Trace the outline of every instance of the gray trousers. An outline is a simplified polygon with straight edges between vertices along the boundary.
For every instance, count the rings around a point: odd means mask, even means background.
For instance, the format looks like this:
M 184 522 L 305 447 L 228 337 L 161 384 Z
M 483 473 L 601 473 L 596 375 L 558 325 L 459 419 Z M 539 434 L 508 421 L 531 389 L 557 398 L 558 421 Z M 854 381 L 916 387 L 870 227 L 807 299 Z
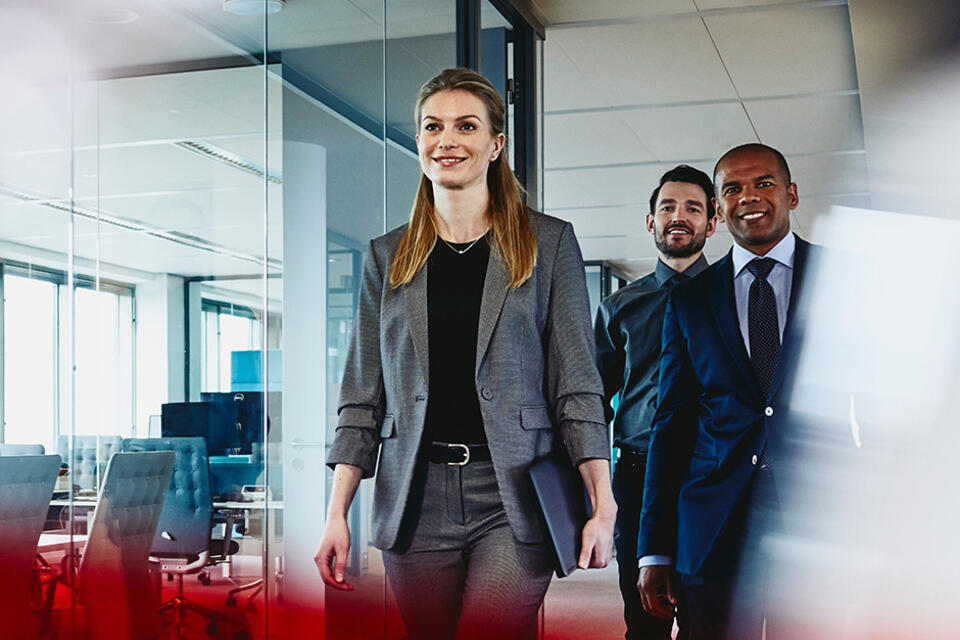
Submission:
M 517 541 L 509 528 L 491 462 L 475 462 L 462 467 L 438 463 L 424 463 L 414 486 L 404 519 L 404 532 L 398 547 L 383 552 L 385 568 L 410 640 L 445 640 L 494 637 L 498 640 L 527 640 L 536 636 L 536 618 L 554 570 L 553 555 L 548 543 L 526 544 Z

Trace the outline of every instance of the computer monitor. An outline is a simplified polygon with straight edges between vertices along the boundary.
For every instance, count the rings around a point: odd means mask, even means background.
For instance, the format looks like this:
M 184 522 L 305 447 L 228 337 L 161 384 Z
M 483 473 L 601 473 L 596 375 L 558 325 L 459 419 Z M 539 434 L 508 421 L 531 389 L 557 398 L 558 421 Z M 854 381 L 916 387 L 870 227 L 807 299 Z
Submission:
M 195 403 L 166 403 L 161 406 L 161 432 L 163 437 L 201 436 L 205 438 L 209 456 L 219 456 L 237 453 L 249 453 L 250 449 L 249 441 L 245 439 L 242 427 L 237 420 L 236 407 L 221 403 L 207 402 Z
M 251 454 L 251 443 L 263 441 L 263 402 L 264 394 L 260 392 L 233 392 L 207 392 L 201 393 L 201 401 L 217 407 L 216 412 L 230 415 L 234 424 L 238 429 L 241 441 L 239 454 Z M 272 420 L 268 419 L 268 428 L 272 426 Z

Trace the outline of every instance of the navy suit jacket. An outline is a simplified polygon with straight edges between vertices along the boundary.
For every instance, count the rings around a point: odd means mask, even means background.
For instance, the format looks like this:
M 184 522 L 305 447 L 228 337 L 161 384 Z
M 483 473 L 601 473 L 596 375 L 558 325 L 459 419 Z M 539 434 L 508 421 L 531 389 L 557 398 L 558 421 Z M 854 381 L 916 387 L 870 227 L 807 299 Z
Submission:
M 740 333 L 734 294 L 732 252 L 692 280 L 677 285 L 670 294 L 664 319 L 658 406 L 652 428 L 641 517 L 638 556 L 665 555 L 675 558 L 675 567 L 680 573 L 699 574 L 739 500 L 745 495 L 766 442 L 775 469 L 788 408 L 783 396 L 795 360 L 803 313 L 797 308 L 805 269 L 813 247 L 797 237 L 787 323 L 775 373 L 767 397 L 763 396 Z

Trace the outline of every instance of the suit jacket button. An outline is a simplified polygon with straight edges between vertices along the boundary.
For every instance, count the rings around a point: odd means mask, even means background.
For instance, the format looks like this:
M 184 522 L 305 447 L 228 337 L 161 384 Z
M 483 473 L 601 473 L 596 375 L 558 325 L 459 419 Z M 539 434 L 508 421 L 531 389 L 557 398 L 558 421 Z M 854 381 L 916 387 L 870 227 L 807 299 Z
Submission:
M 764 412 L 767 417 L 769 417 L 773 416 L 774 412 L 774 410 L 771 406 L 767 406 Z
M 752 464 L 755 465 L 758 463 L 758 457 L 755 453 L 752 457 Z
M 494 396 L 494 392 L 490 389 L 485 387 L 481 389 L 481 396 L 486 400 L 491 400 Z

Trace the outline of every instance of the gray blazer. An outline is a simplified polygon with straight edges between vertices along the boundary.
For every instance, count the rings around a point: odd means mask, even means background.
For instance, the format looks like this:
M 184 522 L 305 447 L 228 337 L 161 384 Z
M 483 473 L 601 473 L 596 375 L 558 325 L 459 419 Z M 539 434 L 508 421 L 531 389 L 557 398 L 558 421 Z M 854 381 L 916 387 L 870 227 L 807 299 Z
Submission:
M 573 463 L 593 458 L 610 459 L 609 438 L 602 407 L 602 385 L 596 369 L 583 262 L 571 224 L 533 211 L 529 212 L 538 243 L 537 261 L 531 278 L 518 288 L 508 290 L 509 274 L 505 263 L 492 251 L 487 270 L 480 309 L 476 363 L 476 385 L 485 431 L 507 519 L 517 540 L 528 543 L 546 540 L 534 495 L 525 471 L 533 461 L 552 452 L 557 425 Z M 373 505 L 372 535 L 375 546 L 387 550 L 395 545 L 409 493 L 424 430 L 428 393 L 427 268 L 423 268 L 408 285 L 393 289 L 388 280 L 390 266 L 405 225 L 372 241 L 365 259 L 359 301 L 341 389 L 335 438 L 327 462 L 331 467 L 343 462 L 362 468 L 364 477 L 373 476 L 379 462 Z

